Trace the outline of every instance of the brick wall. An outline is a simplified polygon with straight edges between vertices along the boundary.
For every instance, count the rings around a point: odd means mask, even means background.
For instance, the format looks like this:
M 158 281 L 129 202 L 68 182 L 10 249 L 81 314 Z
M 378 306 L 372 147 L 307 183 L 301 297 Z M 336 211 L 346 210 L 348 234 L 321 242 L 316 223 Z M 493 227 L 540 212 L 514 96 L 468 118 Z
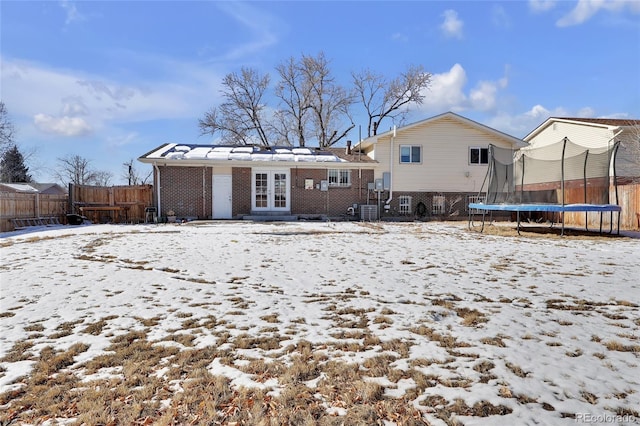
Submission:
M 366 204 L 368 183 L 374 180 L 374 170 L 351 170 L 351 187 L 330 187 L 327 192 L 316 188 L 320 181 L 327 179 L 327 169 L 317 169 L 291 168 L 291 214 L 340 216 L 347 212 L 347 208 L 355 204 Z M 210 218 L 212 214 L 212 168 L 191 167 L 159 166 L 161 188 L 160 193 L 163 211 L 158 214 L 164 217 L 169 209 L 173 209 L 178 218 Z M 232 216 L 237 217 L 251 214 L 252 173 L 250 167 L 233 167 L 232 172 Z M 305 189 L 305 179 L 313 179 L 314 189 Z M 204 173 L 204 199 L 203 196 L 203 169 Z
M 160 166 L 160 194 L 163 211 L 159 212 L 159 216 L 166 216 L 168 210 L 173 210 L 178 218 L 197 218 L 201 219 L 211 217 L 212 201 L 211 195 L 212 185 L 211 168 L 197 167 L 182 167 Z M 204 199 L 203 196 L 203 183 L 204 185 Z
M 431 218 L 436 219 L 454 219 L 458 217 L 463 218 L 468 218 L 468 198 L 477 196 L 477 193 L 460 193 L 438 192 L 416 192 L 394 191 L 392 201 L 389 203 L 391 207 L 389 211 L 384 212 L 384 205 L 389 196 L 389 192 L 386 191 L 381 194 L 381 205 L 383 210 L 382 217 L 400 217 L 404 216 L 413 218 L 415 217 L 427 219 Z M 411 210 L 407 215 L 400 212 L 400 196 L 411 196 Z M 419 203 L 423 203 L 425 208 L 424 216 L 419 217 L 417 207 Z M 437 205 L 438 201 L 442 201 L 441 207 Z
M 327 169 L 307 169 L 297 168 L 291 170 L 291 181 L 292 185 L 291 192 L 291 214 L 308 215 L 321 214 L 331 216 L 339 216 L 345 214 L 348 208 L 355 204 L 365 204 L 367 200 L 367 184 L 374 181 L 374 170 L 364 170 L 360 173 L 357 169 L 351 169 L 351 185 L 347 187 L 329 187 L 328 191 L 322 191 L 317 188 L 321 180 L 327 180 Z M 314 189 L 305 189 L 305 179 L 313 179 Z
M 234 167 L 232 170 L 232 216 L 249 215 L 251 211 L 252 175 L 251 168 L 245 167 Z

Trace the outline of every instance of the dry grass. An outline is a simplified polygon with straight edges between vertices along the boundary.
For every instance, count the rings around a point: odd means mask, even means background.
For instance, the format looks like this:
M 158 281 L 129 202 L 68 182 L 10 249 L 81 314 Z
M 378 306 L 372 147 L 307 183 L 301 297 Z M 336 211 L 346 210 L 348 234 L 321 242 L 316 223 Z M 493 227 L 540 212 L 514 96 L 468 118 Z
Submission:
M 475 327 L 480 324 L 488 321 L 486 315 L 474 309 L 464 308 L 457 308 L 456 311 L 457 315 L 462 318 L 462 325 L 469 327 Z
M 640 353 L 640 345 L 626 345 L 619 341 L 615 341 L 611 340 L 603 343 L 606 348 L 611 351 L 630 352 L 636 353 Z
M 506 362 L 505 365 L 512 373 L 519 377 L 524 378 L 528 376 L 530 372 L 525 372 L 521 367 L 509 362 Z
M 57 329 L 45 328 L 43 319 L 23 327 L 32 334 L 5 352 L 2 362 L 34 361 L 32 373 L 15 381 L 22 384 L 0 395 L 0 424 L 36 424 L 68 418 L 79 424 L 109 424 L 168 425 L 187 424 L 324 425 L 427 424 L 427 412 L 449 425 L 459 424 L 456 416 L 486 417 L 507 415 L 516 404 L 536 404 L 535 409 L 556 410 L 536 395 L 517 394 L 507 381 L 510 374 L 535 381 L 536 374 L 502 358 L 506 351 L 499 349 L 523 343 L 514 335 L 487 336 L 482 327 L 510 305 L 517 301 L 526 315 L 546 299 L 548 311 L 557 318 L 550 328 L 578 326 L 580 315 L 599 315 L 622 324 L 640 324 L 631 314 L 638 304 L 623 300 L 595 302 L 558 294 L 540 297 L 534 285 L 520 286 L 528 297 L 514 293 L 489 299 L 482 295 L 431 294 L 422 289 L 393 305 L 374 292 L 364 291 L 362 283 L 352 282 L 346 290 L 338 281 L 325 280 L 332 293 L 301 294 L 304 303 L 318 303 L 330 332 L 329 342 L 296 341 L 296 336 L 316 326 L 315 320 L 301 316 L 291 320 L 269 309 L 256 312 L 261 305 L 236 289 L 263 284 L 249 281 L 249 276 L 226 276 L 227 291 L 218 291 L 212 287 L 197 286 L 213 300 L 205 302 L 198 296 L 181 300 L 195 312 L 205 312 L 204 317 L 172 306 L 152 318 L 134 317 L 134 330 L 121 335 L 116 315 L 62 323 Z M 614 363 L 616 356 L 575 349 L 581 342 L 561 341 L 563 334 L 535 329 L 521 337 L 529 345 L 537 345 L 566 357 L 594 356 L 603 360 L 602 364 Z M 111 343 L 102 354 L 81 363 L 79 355 L 90 348 L 81 343 L 60 351 L 41 343 L 75 334 L 110 337 Z M 594 341 L 610 351 L 640 352 L 632 325 L 606 341 L 594 335 Z M 119 267 L 145 269 L 147 263 L 94 254 L 108 240 L 93 239 L 78 258 L 106 263 L 118 262 Z M 213 372 L 213 360 L 261 387 L 242 387 Z M 495 391 L 491 401 L 482 400 L 471 405 L 454 396 L 473 392 L 477 384 Z M 412 273 L 438 267 L 427 263 L 427 254 L 401 260 L 402 269 Z M 494 272 L 525 269 L 514 256 L 504 256 L 493 265 Z M 185 277 L 186 271 L 168 267 L 160 269 L 177 280 L 211 284 L 215 281 Z M 412 345 L 420 344 L 430 340 L 435 353 L 425 357 Z M 602 404 L 597 395 L 582 390 L 579 399 L 590 404 Z M 230 315 L 245 315 L 260 318 L 253 323 L 235 324 Z M 391 339 L 378 331 L 392 325 L 404 336 Z M 417 305 L 426 308 L 408 323 L 403 309 L 414 309 Z M 516 279 L 509 283 L 489 275 L 488 285 L 518 286 Z M 156 295 L 168 290 L 159 283 L 149 296 L 148 303 L 157 303 Z M 162 323 L 171 323 L 173 328 L 162 335 L 154 334 Z M 381 225 L 362 224 L 369 233 L 385 231 Z M 227 309 L 216 309 L 216 316 L 206 314 L 208 307 L 225 303 Z M 350 303 L 362 300 L 373 302 L 366 309 Z M 272 259 L 263 258 L 261 267 L 274 267 Z M 0 319 L 13 316 L 14 307 L 0 314 Z M 616 396 L 624 405 L 628 389 Z M 485 422 L 498 425 L 505 420 L 497 417 Z M 466 273 L 465 269 L 454 269 L 452 273 Z M 104 290 L 111 297 L 119 292 Z M 552 349 L 565 343 L 566 349 Z M 211 346 L 199 347 L 212 339 Z M 331 231 L 317 234 L 330 237 Z M 558 412 L 563 418 L 573 415 Z M 509 399 L 502 405 L 499 398 Z M 629 412 L 624 406 L 617 411 Z
M 78 424 L 155 424 L 159 425 L 190 424 L 337 424 L 379 424 L 389 422 L 406 425 L 427 424 L 418 410 L 405 399 L 390 399 L 384 396 L 384 386 L 364 378 L 388 375 L 399 379 L 406 374 L 392 369 L 391 364 L 397 359 L 396 355 L 382 354 L 366 361 L 363 366 L 330 360 L 311 344 L 303 341 L 285 350 L 292 355 L 288 363 L 258 359 L 251 360 L 239 368 L 259 383 L 276 377 L 283 389 L 277 397 L 268 395 L 264 390 L 232 387 L 228 379 L 212 375 L 207 366 L 217 357 L 225 365 L 233 366 L 235 358 L 228 352 L 221 352 L 214 348 L 181 350 L 149 342 L 144 331 L 133 331 L 114 338 L 106 353 L 81 364 L 74 364 L 75 357 L 90 347 L 77 343 L 64 352 L 48 347 L 41 350 L 31 375 L 23 379 L 24 386 L 17 390 L 0 395 L 0 404 L 5 408 L 0 415 L 0 423 L 38 423 L 47 418 L 74 418 Z M 236 342 L 245 341 L 247 346 L 261 345 L 263 340 L 241 335 L 232 340 Z M 346 408 L 346 415 L 337 418 L 327 412 L 327 407 Z M 402 342 L 394 341 L 388 344 L 406 356 L 408 349 Z M 413 369 L 413 376 L 422 388 L 427 385 Z M 14 348 L 13 354 L 25 353 L 28 345 Z M 317 379 L 316 389 L 310 389 L 304 383 Z M 175 392 L 173 383 L 180 380 L 181 392 Z M 465 385 L 452 381 L 451 386 Z M 161 365 L 164 372 L 157 375 Z M 169 401 L 167 406 L 159 401 Z

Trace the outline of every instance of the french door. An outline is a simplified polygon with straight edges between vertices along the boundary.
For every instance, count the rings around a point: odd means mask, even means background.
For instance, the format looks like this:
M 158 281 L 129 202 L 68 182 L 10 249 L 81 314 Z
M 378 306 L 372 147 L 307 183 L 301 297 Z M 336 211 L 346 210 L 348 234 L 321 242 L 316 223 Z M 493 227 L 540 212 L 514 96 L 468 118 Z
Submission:
M 289 170 L 275 170 L 253 169 L 252 174 L 252 211 L 290 211 L 290 184 L 289 186 L 290 175 Z

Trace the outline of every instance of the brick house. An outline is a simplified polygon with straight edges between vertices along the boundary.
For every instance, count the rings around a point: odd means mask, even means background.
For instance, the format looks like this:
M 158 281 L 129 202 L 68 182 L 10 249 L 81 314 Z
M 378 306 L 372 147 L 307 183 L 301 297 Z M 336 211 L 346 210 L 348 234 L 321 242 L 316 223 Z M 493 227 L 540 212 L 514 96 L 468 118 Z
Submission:
M 374 171 L 378 163 L 365 155 L 352 152 L 350 147 L 324 149 L 310 148 L 200 145 L 167 143 L 141 156 L 138 160 L 153 166 L 154 182 L 154 202 L 159 217 L 165 217 L 170 210 L 180 219 L 238 219 L 246 217 L 278 216 L 296 218 L 332 217 L 357 214 L 359 205 L 372 203 Z

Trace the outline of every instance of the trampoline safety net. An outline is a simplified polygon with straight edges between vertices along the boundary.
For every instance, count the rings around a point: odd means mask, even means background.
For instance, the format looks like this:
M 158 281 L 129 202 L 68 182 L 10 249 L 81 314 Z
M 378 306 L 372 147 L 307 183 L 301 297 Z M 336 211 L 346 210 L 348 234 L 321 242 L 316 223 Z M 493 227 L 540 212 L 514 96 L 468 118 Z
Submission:
M 489 145 L 489 168 L 478 197 L 488 204 L 529 204 L 533 203 L 565 205 L 569 203 L 610 204 L 610 184 L 612 176 L 615 185 L 615 154 L 619 143 L 612 143 L 609 147 L 599 148 L 588 148 L 571 142 L 567 137 L 560 142 L 542 147 L 527 147 L 517 150 L 501 148 L 493 145 Z

